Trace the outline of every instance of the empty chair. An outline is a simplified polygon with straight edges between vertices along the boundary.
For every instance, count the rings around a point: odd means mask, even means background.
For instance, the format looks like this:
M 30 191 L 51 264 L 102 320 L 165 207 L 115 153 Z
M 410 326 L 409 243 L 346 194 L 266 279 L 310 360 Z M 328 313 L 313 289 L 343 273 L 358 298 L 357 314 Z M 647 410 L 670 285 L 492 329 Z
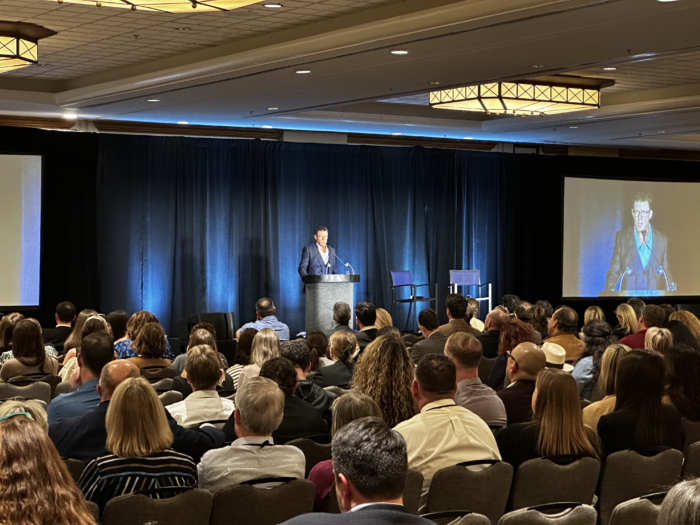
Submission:
M 608 525 L 612 513 L 615 507 L 624 501 L 665 490 L 679 479 L 683 463 L 683 455 L 680 451 L 673 449 L 666 449 L 660 452 L 656 450 L 643 453 L 647 454 L 657 452 L 653 455 L 643 455 L 636 451 L 630 450 L 613 453 L 606 460 L 603 466 L 599 492 L 598 508 L 601 525 Z
M 422 517 L 431 521 L 439 525 L 489 525 L 491 524 L 490 520 L 486 516 L 468 511 L 445 511 L 443 512 L 438 512 L 422 515 Z
M 597 514 L 595 510 L 592 506 L 575 503 L 560 503 L 554 504 L 542 505 L 514 511 L 505 515 L 499 520 L 498 525 L 596 525 L 597 519 Z
M 426 513 L 455 510 L 467 510 L 487 516 L 494 525 L 505 511 L 513 477 L 513 468 L 510 464 L 494 460 L 468 462 L 438 470 L 432 478 L 425 509 Z M 481 470 L 473 470 L 468 467 L 487 466 Z
M 87 508 L 93 517 L 95 521 L 95 523 L 99 523 L 99 506 L 95 503 L 90 501 L 86 501 Z
M 391 271 L 392 286 L 390 287 L 392 295 L 392 304 L 399 304 L 404 303 L 409 304 L 406 326 L 406 331 L 408 331 L 408 323 L 411 318 L 411 313 L 414 309 L 417 314 L 417 303 L 422 302 L 434 302 L 437 310 L 437 284 L 434 285 L 434 297 L 418 296 L 418 288 L 427 287 L 429 292 L 431 284 L 414 284 L 411 275 L 411 271 L 404 271 Z M 403 293 L 403 297 L 397 297 L 396 290 L 403 288 L 408 288 L 408 298 Z M 413 321 L 413 329 L 415 332 L 415 318 Z
M 33 382 L 25 386 L 20 386 L 10 383 L 0 383 L 0 400 L 16 398 L 29 399 L 35 399 L 43 401 L 47 406 L 51 400 L 51 386 L 44 382 Z
M 151 383 L 154 389 L 159 393 L 166 392 L 172 390 L 173 380 L 172 378 L 168 378 L 166 377 L 154 383 Z
M 418 471 L 414 469 L 408 469 L 406 481 L 403 494 L 403 502 L 405 510 L 411 514 L 417 515 L 419 509 L 422 490 L 423 478 L 422 474 Z M 335 488 L 333 486 L 330 492 L 328 511 L 331 513 L 340 513 Z
M 236 485 L 215 493 L 210 525 L 229 525 L 233 522 L 237 525 L 275 525 L 302 514 L 312 512 L 314 499 L 314 484 L 307 480 L 293 480 L 272 488 L 258 488 L 249 484 Z M 270 478 L 263 481 L 268 482 L 274 478 Z
M 686 449 L 684 466 L 683 467 L 683 478 L 689 478 L 700 477 L 700 442 L 696 442 Z
M 662 503 L 666 493 L 664 492 L 633 499 L 619 504 L 615 508 L 612 513 L 610 520 L 610 525 L 656 525 Z
M 511 509 L 516 510 L 533 506 L 564 501 L 588 504 L 592 504 L 600 472 L 600 462 L 596 459 L 588 457 L 572 456 L 557 456 L 548 458 L 538 458 L 527 461 L 520 466 L 515 477 Z
M 159 398 L 164 407 L 178 402 L 183 400 L 183 394 L 178 391 L 168 391 L 159 395 Z
M 300 438 L 287 442 L 287 445 L 295 446 L 303 452 L 306 459 L 305 474 L 305 478 L 308 478 L 311 469 L 318 463 L 331 459 L 331 444 L 319 444 L 307 438 Z
M 131 494 L 115 497 L 107 503 L 103 514 L 102 525 L 112 525 L 139 524 L 152 522 L 171 525 L 209 525 L 213 501 L 213 496 L 207 491 L 196 489 L 191 489 L 173 497 L 162 499 L 155 499 L 142 494 Z
M 69 458 L 62 458 L 67 467 L 73 479 L 77 482 L 79 481 L 80 477 L 84 470 L 86 465 L 81 460 Z

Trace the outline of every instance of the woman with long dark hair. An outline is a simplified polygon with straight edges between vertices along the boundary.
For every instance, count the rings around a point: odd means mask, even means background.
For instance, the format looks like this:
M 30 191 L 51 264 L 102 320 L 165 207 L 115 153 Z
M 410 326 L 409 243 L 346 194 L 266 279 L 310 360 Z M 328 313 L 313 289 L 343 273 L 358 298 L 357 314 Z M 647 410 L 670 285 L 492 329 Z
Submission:
M 585 347 L 581 358 L 576 364 L 572 373 L 579 389 L 581 398 L 590 400 L 592 396 L 594 387 L 597 383 L 600 373 L 602 356 L 608 346 L 618 342 L 609 324 L 605 321 L 594 319 L 585 324 L 583 328 Z
M 315 372 L 327 364 L 324 360 L 326 356 L 328 344 L 328 338 L 322 331 L 313 331 L 307 334 L 306 343 L 310 350 L 310 372 Z
M 14 357 L 3 364 L 0 370 L 0 379 L 7 381 L 14 377 L 32 374 L 56 374 L 58 370 L 58 363 L 56 359 L 46 355 L 43 339 L 42 332 L 38 324 L 28 319 L 23 319 L 16 324 L 13 333 L 13 353 Z
M 689 346 L 700 353 L 700 346 L 687 326 L 679 320 L 670 320 L 667 325 L 667 328 L 671 334 L 673 343 L 674 345 L 681 344 Z
M 534 343 L 534 336 L 529 324 L 527 324 L 517 319 L 511 319 L 502 326 L 500 331 L 499 340 L 498 354 L 492 370 L 487 381 L 488 386 L 497 391 L 503 389 L 506 373 L 506 367 L 508 358 L 507 353 L 513 350 L 519 343 L 528 342 Z
M 664 358 L 666 365 L 666 396 L 663 400 L 673 405 L 679 412 L 681 416 L 693 421 L 700 421 L 700 353 L 690 346 L 681 344 L 675 344 L 666 351 Z
M 234 390 L 238 390 L 240 374 L 244 367 L 250 364 L 252 347 L 253 341 L 258 330 L 253 328 L 249 328 L 242 332 L 239 337 L 237 344 L 234 364 L 226 370 L 227 375 L 233 380 Z

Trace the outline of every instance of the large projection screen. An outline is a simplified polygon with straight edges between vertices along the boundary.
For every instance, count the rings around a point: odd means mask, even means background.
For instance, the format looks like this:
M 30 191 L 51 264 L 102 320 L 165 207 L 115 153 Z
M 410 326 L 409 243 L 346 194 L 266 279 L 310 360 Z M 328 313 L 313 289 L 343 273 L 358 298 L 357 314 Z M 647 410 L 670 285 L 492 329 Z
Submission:
M 700 296 L 700 266 L 698 262 L 700 254 L 700 183 L 629 181 L 565 177 L 564 195 L 563 276 L 562 296 L 569 298 L 632 296 Z
M 0 246 L 0 308 L 11 306 L 39 306 L 40 272 L 41 210 L 41 156 L 29 155 L 0 155 Z

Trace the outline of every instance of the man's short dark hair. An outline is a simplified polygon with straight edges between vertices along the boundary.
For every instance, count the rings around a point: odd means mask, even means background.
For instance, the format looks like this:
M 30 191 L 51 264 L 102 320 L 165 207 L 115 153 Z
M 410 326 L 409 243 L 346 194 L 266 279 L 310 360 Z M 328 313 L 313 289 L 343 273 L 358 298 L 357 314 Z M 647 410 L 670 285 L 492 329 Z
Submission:
M 448 294 L 446 301 L 446 306 L 452 318 L 457 319 L 464 319 L 466 315 L 468 307 L 468 301 L 463 295 L 459 294 Z
M 532 319 L 533 315 L 532 314 L 531 303 L 524 301 L 520 301 L 515 308 L 514 312 L 518 319 L 522 320 L 523 322 L 527 322 Z
M 200 322 L 192 327 L 191 333 L 193 333 L 197 330 L 200 329 L 206 330 L 208 332 L 216 339 L 216 330 L 214 325 L 210 323 L 206 322 Z
M 665 319 L 665 314 L 664 310 L 660 307 L 656 305 L 646 305 L 642 312 L 642 316 L 644 320 L 644 323 L 647 328 L 656 327 L 662 327 Z
M 271 359 L 264 363 L 260 371 L 259 376 L 268 378 L 276 382 L 282 391 L 289 396 L 293 395 L 297 380 L 297 375 L 293 364 L 288 359 L 281 357 Z
M 636 298 L 631 298 L 627 300 L 627 304 L 631 306 L 634 310 L 638 320 L 642 316 L 642 312 L 646 304 L 642 299 Z
M 356 420 L 344 426 L 334 435 L 332 443 L 333 469 L 336 476 L 343 474 L 363 497 L 371 501 L 386 501 L 398 499 L 403 493 L 408 467 L 406 444 L 403 438 L 397 431 L 390 429 L 382 419 L 375 417 L 364 417 Z
M 344 326 L 349 324 L 351 317 L 351 311 L 350 307 L 347 303 L 343 302 L 336 302 L 333 307 L 333 317 L 336 323 Z
M 325 226 L 317 226 L 315 230 L 314 235 L 317 235 L 319 231 L 324 232 L 328 232 L 328 228 Z
M 74 305 L 70 302 L 65 301 L 58 304 L 56 309 L 56 313 L 60 321 L 64 323 L 71 323 L 76 315 L 76 309 Z
M 416 367 L 415 374 L 415 379 L 423 392 L 442 395 L 454 393 L 456 382 L 456 368 L 454 364 L 447 356 L 440 354 L 427 354 L 420 359 Z
M 376 321 L 376 307 L 372 303 L 366 302 L 361 302 L 356 305 L 355 310 L 355 315 L 359 321 L 363 326 L 373 326 Z
M 99 377 L 104 366 L 114 359 L 114 347 L 113 338 L 106 331 L 99 331 L 88 335 L 82 339 L 80 351 L 80 356 L 83 366 L 87 368 L 93 375 Z
M 298 339 L 294 340 L 281 342 L 280 345 L 281 356 L 290 361 L 294 366 L 298 366 L 301 370 L 306 371 L 310 363 L 310 349 L 304 339 Z
M 554 310 L 550 302 L 546 300 L 540 300 L 536 302 L 536 305 L 542 307 L 544 310 L 545 316 L 549 318 L 550 317 L 552 316 Z
M 419 325 L 424 327 L 428 331 L 433 331 L 439 328 L 439 321 L 437 315 L 435 311 L 431 309 L 423 309 L 419 314 L 418 319 Z
M 502 297 L 502 304 L 511 314 L 515 312 L 515 308 L 520 301 L 520 299 L 517 295 L 511 294 L 507 294 Z
M 275 306 L 271 298 L 264 297 L 259 299 L 256 303 L 256 311 L 258 315 L 262 318 L 276 314 L 275 313 Z
M 552 318 L 557 321 L 557 330 L 561 332 L 575 334 L 578 330 L 578 315 L 574 309 L 564 306 L 555 311 Z

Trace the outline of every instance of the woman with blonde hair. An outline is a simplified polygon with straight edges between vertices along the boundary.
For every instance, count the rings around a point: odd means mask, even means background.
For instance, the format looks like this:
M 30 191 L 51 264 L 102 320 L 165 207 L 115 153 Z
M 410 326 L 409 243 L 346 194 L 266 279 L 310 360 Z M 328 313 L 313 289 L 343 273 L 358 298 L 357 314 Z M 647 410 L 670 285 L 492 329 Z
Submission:
M 531 422 L 511 424 L 497 436 L 497 441 L 503 460 L 511 464 L 516 471 L 525 461 L 542 457 L 561 455 L 580 455 L 598 459 L 599 454 L 595 432 L 584 425 L 582 420 L 579 395 L 576 383 L 571 375 L 560 370 L 546 369 L 538 374 L 534 393 L 532 398 L 533 418 Z
M 619 340 L 623 337 L 637 333 L 639 329 L 637 316 L 634 309 L 628 303 L 623 303 L 616 308 L 615 312 L 619 325 L 614 329 L 613 333 Z
M 594 320 L 599 320 L 606 321 L 604 312 L 601 307 L 597 306 L 591 306 L 586 309 L 584 313 L 584 325 L 588 323 L 589 321 Z
M 652 327 L 647 330 L 645 336 L 645 340 L 644 344 L 646 349 L 655 351 L 662 355 L 664 355 L 667 349 L 673 345 L 673 337 L 670 331 L 666 328 Z
M 384 420 L 388 426 L 393 428 L 398 424 L 414 416 L 417 412 L 417 407 L 412 396 L 412 388 L 415 368 L 410 356 L 402 341 L 390 336 L 381 336 L 370 343 L 365 349 L 362 358 L 356 366 L 351 385 L 352 390 L 364 393 L 370 397 L 378 404 Z
M 681 310 L 673 313 L 669 315 L 669 321 L 679 321 L 683 323 L 689 330 L 695 339 L 698 344 L 700 344 L 700 320 L 692 312 L 685 310 Z
M 0 406 L 0 420 L 7 415 L 6 419 L 16 414 L 27 413 L 31 416 L 30 418 L 34 421 L 48 434 L 48 430 L 49 428 L 46 408 L 43 403 L 36 400 L 5 400 Z
M 622 344 L 616 343 L 607 347 L 602 356 L 600 372 L 597 387 L 604 396 L 601 400 L 594 402 L 583 409 L 583 423 L 597 432 L 597 427 L 600 417 L 610 413 L 614 410 L 616 401 L 615 392 L 615 383 L 618 364 L 620 360 L 631 348 Z
M 45 430 L 33 420 L 33 415 L 26 410 L 0 416 L 0 523 L 10 525 L 21 524 L 44 525 L 94 525 L 94 520 L 81 493 Z
M 356 336 L 351 332 L 347 331 L 338 331 L 331 335 L 329 343 L 331 359 L 334 361 L 332 365 L 328 365 L 319 369 L 313 376 L 312 381 L 321 387 L 336 386 L 343 389 L 347 389 L 352 379 L 355 367 L 355 364 L 351 361 L 351 357 L 355 351 L 357 344 Z
M 266 328 L 259 331 L 254 337 L 251 352 L 251 362 L 241 370 L 239 378 L 238 388 L 240 388 L 248 378 L 255 377 L 259 375 L 260 370 L 264 363 L 274 358 L 280 357 L 280 343 L 278 335 L 273 329 Z
M 97 458 L 89 463 L 81 476 L 79 483 L 86 499 L 98 504 L 101 513 L 109 500 L 117 496 L 160 487 L 197 487 L 197 473 L 196 466 L 191 457 L 172 450 L 173 436 L 160 400 L 151 385 L 144 378 L 128 378 L 117 386 L 110 401 L 106 416 L 107 448 L 111 454 Z M 177 495 L 164 493 L 159 497 L 168 497 Z
M 376 320 L 374 325 L 377 329 L 382 328 L 388 326 L 393 326 L 393 320 L 391 316 L 388 311 L 382 308 L 376 308 Z

